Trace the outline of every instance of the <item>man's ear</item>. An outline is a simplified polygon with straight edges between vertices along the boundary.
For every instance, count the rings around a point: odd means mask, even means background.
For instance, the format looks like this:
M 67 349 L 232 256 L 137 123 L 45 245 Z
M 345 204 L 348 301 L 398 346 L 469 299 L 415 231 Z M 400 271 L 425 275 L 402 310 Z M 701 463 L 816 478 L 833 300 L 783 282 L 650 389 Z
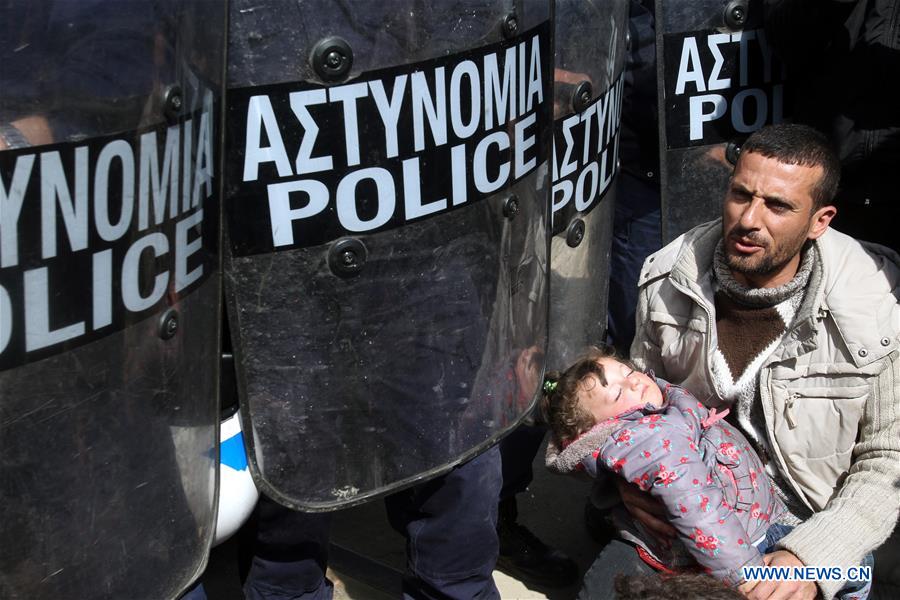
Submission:
M 816 211 L 812 217 L 810 230 L 808 234 L 808 239 L 813 240 L 824 234 L 837 212 L 837 208 L 832 205 L 826 205 Z

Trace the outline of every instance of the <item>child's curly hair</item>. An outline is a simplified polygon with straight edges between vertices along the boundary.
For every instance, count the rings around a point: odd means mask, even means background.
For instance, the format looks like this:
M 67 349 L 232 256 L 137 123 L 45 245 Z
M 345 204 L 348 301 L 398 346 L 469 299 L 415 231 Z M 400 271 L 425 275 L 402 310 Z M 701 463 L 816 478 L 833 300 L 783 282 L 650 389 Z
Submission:
M 545 374 L 542 397 L 540 403 L 541 413 L 560 446 L 564 447 L 592 428 L 596 423 L 594 416 L 580 405 L 578 398 L 579 385 L 589 376 L 594 375 L 604 387 L 607 383 L 603 366 L 597 363 L 600 359 L 611 358 L 634 367 L 631 362 L 618 356 L 611 347 L 604 348 L 591 347 L 568 368 L 564 372 L 552 371 Z

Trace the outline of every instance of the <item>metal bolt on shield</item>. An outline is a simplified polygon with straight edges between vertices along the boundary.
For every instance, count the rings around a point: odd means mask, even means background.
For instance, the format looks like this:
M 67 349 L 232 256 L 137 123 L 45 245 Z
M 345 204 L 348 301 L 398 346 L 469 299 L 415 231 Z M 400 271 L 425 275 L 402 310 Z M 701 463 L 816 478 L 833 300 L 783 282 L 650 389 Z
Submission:
M 573 94 L 572 101 L 573 110 L 577 113 L 581 113 L 587 108 L 593 97 L 593 92 L 591 83 L 588 81 L 582 81 L 577 86 Z
M 178 312 L 174 309 L 170 307 L 161 317 L 159 323 L 159 337 L 164 340 L 170 339 L 176 335 L 179 327 L 179 317 Z
M 741 30 L 745 24 L 747 17 L 747 0 L 733 0 L 725 6 L 724 17 L 724 21 L 727 27 L 733 30 Z
M 177 120 L 181 113 L 183 105 L 183 96 L 181 88 L 176 85 L 172 85 L 166 90 L 163 103 L 163 113 L 168 121 L 173 122 Z
M 359 275 L 367 260 L 367 249 L 361 241 L 353 238 L 343 238 L 338 240 L 329 248 L 327 260 L 329 267 L 333 274 L 342 278 L 353 277 Z
M 568 246 L 574 248 L 580 245 L 584 239 L 585 231 L 585 225 L 583 219 L 575 219 L 570 224 L 567 230 L 566 237 L 566 242 Z
M 335 69 L 339 68 L 343 61 L 344 57 L 336 51 L 331 51 L 327 57 L 327 64 L 330 68 Z
M 504 19 L 502 26 L 503 33 L 505 37 L 509 38 L 513 37 L 517 34 L 518 30 L 518 25 L 517 18 L 515 14 L 508 14 Z
M 338 36 L 332 36 L 319 41 L 314 47 L 311 56 L 311 63 L 316 72 L 323 80 L 332 82 L 342 80 L 349 72 L 353 62 L 353 52 L 348 42 Z
M 520 208 L 518 199 L 515 195 L 511 195 L 505 202 L 503 209 L 504 216 L 509 219 L 513 219 L 518 213 Z

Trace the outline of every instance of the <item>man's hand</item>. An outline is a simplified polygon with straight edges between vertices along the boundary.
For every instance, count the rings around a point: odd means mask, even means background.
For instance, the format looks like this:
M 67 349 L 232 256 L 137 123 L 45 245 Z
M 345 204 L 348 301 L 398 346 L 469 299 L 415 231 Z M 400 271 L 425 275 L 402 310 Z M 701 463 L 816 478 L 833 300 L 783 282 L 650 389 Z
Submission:
M 745 594 L 749 600 L 815 600 L 818 590 L 815 582 L 805 581 L 760 581 L 750 592 Z M 769 554 L 764 555 L 763 559 L 766 565 L 775 566 L 804 566 L 803 562 L 793 554 L 783 549 Z
M 677 534 L 676 529 L 664 520 L 665 510 L 662 503 L 651 497 L 649 493 L 641 491 L 637 485 L 629 483 L 620 478 L 614 478 L 624 506 L 635 520 L 641 523 L 666 547 L 671 546 L 671 540 L 675 538 Z
M 746 581 L 738 586 L 738 590 L 743 596 L 748 597 L 750 592 L 756 587 L 758 586 L 759 581 Z

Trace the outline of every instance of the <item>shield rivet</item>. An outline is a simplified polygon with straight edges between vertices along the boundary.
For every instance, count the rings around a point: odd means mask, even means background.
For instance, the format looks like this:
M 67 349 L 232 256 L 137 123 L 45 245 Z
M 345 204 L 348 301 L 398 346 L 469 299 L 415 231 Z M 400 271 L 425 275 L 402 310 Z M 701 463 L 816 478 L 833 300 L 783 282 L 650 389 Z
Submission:
M 170 123 L 177 121 L 182 111 L 184 103 L 183 95 L 181 87 L 177 85 L 170 85 L 166 90 L 164 94 L 163 107 L 163 112 L 165 117 Z
M 574 248 L 581 244 L 585 235 L 585 225 L 583 219 L 576 219 L 572 221 L 567 229 L 566 240 L 567 245 Z
M 880 341 L 881 345 L 886 347 L 890 345 L 890 339 L 886 337 L 883 337 Z
M 572 99 L 572 105 L 575 112 L 580 113 L 584 111 L 588 106 L 593 98 L 592 89 L 592 84 L 588 81 L 582 81 L 576 86 Z
M 518 23 L 516 15 L 513 13 L 509 13 L 504 19 L 502 23 L 502 32 L 505 38 L 512 38 L 517 34 L 518 30 Z
M 353 62 L 353 52 L 348 43 L 340 37 L 332 36 L 319 41 L 315 46 L 312 52 L 311 62 L 314 69 L 321 79 L 331 82 L 342 80 L 349 72 Z
M 742 29 L 746 22 L 748 9 L 748 0 L 733 0 L 726 5 L 724 15 L 724 21 L 727 27 L 733 30 L 738 30 Z
M 330 69 L 335 70 L 339 69 L 343 63 L 345 57 L 336 51 L 330 51 L 326 58 L 326 64 Z
M 161 339 L 166 340 L 170 339 L 176 335 L 179 327 L 179 316 L 177 310 L 171 308 L 164 312 L 159 321 L 158 335 Z
M 859 356 L 864 358 L 868 355 L 868 351 L 864 348 L 861 348 L 858 352 L 858 354 Z
M 730 141 L 726 144 L 725 151 L 725 157 L 728 162 L 732 165 L 736 165 L 738 159 L 740 155 L 740 145 L 734 141 Z
M 503 209 L 503 213 L 505 217 L 511 220 L 517 215 L 520 209 L 518 198 L 514 195 L 510 195 L 505 201 Z
M 352 238 L 343 238 L 336 241 L 331 247 L 328 252 L 328 263 L 332 273 L 340 277 L 352 277 L 358 275 L 361 271 L 367 260 L 367 250 L 364 244 L 359 240 Z

